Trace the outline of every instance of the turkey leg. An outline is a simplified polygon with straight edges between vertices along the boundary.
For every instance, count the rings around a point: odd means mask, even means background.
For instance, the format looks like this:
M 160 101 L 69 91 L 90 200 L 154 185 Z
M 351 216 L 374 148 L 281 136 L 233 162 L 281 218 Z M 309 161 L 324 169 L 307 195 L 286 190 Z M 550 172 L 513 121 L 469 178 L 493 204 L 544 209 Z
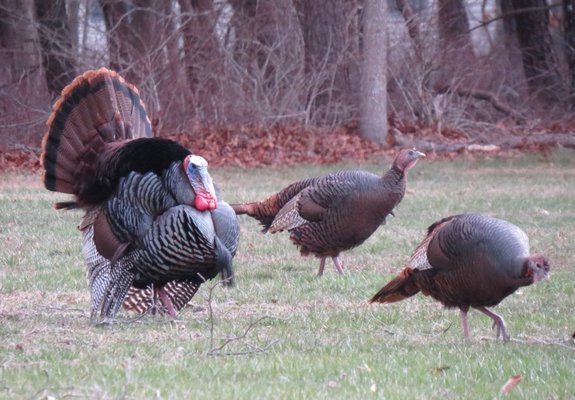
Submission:
M 500 316 L 484 307 L 475 307 L 475 308 L 491 318 L 493 321 L 493 329 L 496 329 L 496 338 L 498 339 L 501 334 L 501 336 L 503 341 L 509 341 L 510 337 L 507 331 L 504 319 Z
M 340 262 L 338 257 L 336 256 L 337 257 L 332 257 L 332 259 L 337 270 L 339 274 L 343 274 L 344 273 L 344 269 Z M 322 276 L 324 272 L 326 259 L 328 257 L 322 257 L 320 263 L 319 271 L 318 272 L 318 276 Z
M 174 318 L 176 317 L 176 313 L 175 308 L 171 300 L 162 286 L 159 287 L 154 287 L 154 291 L 156 296 L 160 299 L 161 303 L 166 307 L 168 315 L 170 315 L 170 317 Z

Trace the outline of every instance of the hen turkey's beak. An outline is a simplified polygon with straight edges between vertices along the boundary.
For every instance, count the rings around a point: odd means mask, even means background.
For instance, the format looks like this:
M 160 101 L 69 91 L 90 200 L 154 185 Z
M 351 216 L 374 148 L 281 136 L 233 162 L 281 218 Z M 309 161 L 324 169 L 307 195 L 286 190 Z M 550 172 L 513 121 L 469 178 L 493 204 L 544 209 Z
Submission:
M 529 275 L 533 277 L 533 283 L 535 283 L 540 282 L 551 278 L 550 277 L 549 268 L 546 269 L 542 268 L 535 268 L 537 269 L 530 270 L 528 274 Z
M 414 149 L 413 149 L 409 151 L 408 159 L 408 163 L 403 167 L 402 171 L 406 171 L 410 169 L 415 166 L 419 159 L 426 156 L 425 153 L 420 152 Z
M 534 283 L 540 282 L 546 280 L 550 280 L 550 276 L 551 277 L 549 272 L 544 270 L 539 270 L 535 273 L 534 278 Z

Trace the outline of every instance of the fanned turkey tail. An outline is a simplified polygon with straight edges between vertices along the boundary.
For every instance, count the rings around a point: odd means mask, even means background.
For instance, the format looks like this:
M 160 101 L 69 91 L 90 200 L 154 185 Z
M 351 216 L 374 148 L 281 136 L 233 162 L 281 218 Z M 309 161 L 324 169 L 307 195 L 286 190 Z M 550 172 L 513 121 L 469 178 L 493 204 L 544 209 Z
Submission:
M 93 71 L 89 71 L 79 76 L 63 90 L 61 97 L 54 105 L 52 114 L 48 121 L 48 130 L 43 140 L 42 163 L 44 167 L 43 183 L 48 190 L 78 195 L 82 194 L 82 187 L 88 182 L 92 182 L 97 174 L 98 161 L 111 142 L 140 138 L 147 138 L 152 136 L 151 126 L 137 89 L 116 73 L 105 68 Z M 57 208 L 69 208 L 74 206 L 73 202 L 57 204 Z

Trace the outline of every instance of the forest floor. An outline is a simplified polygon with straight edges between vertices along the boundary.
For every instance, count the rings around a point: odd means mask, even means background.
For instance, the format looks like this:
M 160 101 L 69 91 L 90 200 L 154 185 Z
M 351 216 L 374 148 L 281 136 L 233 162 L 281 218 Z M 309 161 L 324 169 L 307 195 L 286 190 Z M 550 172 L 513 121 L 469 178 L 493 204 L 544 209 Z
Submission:
M 240 126 L 209 128 L 199 125 L 184 133 L 171 133 L 161 132 L 159 136 L 173 139 L 206 158 L 212 166 L 255 167 L 307 164 L 323 165 L 350 161 L 360 163 L 382 157 L 390 158 L 401 147 L 415 147 L 432 157 L 454 159 L 464 155 L 512 156 L 521 153 L 539 153 L 546 156 L 556 147 L 575 148 L 575 122 L 528 128 L 493 125 L 493 129 L 477 134 L 443 126 L 425 126 L 391 119 L 389 128 L 390 132 L 385 146 L 364 139 L 359 136 L 357 126 L 352 126 L 329 129 L 277 125 L 272 127 Z M 39 171 L 41 147 L 37 146 L 16 145 L 0 150 L 0 171 L 25 169 L 23 170 Z

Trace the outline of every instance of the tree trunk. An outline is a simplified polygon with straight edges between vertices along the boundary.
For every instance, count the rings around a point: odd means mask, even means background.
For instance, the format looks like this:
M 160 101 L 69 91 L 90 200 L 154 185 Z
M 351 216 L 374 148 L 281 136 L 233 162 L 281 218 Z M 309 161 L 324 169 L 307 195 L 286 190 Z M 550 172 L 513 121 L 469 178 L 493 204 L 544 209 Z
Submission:
M 216 32 L 216 24 L 219 15 L 213 0 L 179 0 L 182 16 L 182 26 L 185 60 L 188 84 L 192 93 L 195 116 L 205 121 L 214 122 L 221 122 L 223 115 L 219 100 L 222 91 L 223 65 L 223 58 Z
M 354 8 L 354 2 L 343 0 L 296 0 L 294 3 L 298 12 L 303 35 L 305 54 L 305 71 L 309 89 L 306 97 L 309 105 L 309 120 L 314 123 L 333 124 L 357 120 L 357 108 L 359 92 L 359 66 L 357 62 L 359 58 L 359 50 L 357 12 Z
M 565 47 L 565 53 L 568 66 L 571 83 L 571 94 L 575 96 L 575 0 L 563 0 L 564 25 Z
M 35 21 L 34 0 L 3 0 L 0 9 L 0 70 L 0 123 L 2 133 L 0 135 L 0 153 L 6 145 L 14 143 L 24 143 L 38 145 L 45 128 L 45 123 L 48 113 L 50 101 L 42 68 L 41 51 Z
M 433 84 L 436 87 L 449 87 L 462 84 L 465 76 L 470 72 L 469 68 L 475 64 L 475 58 L 469 30 L 469 24 L 466 12 L 465 3 L 461 0 L 438 0 L 438 21 L 440 52 L 440 75 Z
M 469 25 L 466 12 L 465 5 L 462 0 L 438 0 L 438 15 L 439 33 L 441 46 L 451 51 L 452 44 L 460 44 L 468 47 L 470 42 Z M 454 49 L 458 50 L 462 49 Z
M 237 103 L 228 110 L 237 119 L 251 118 L 251 121 L 264 119 L 273 123 L 275 119 L 289 120 L 289 115 L 301 121 L 301 111 L 300 90 L 306 86 L 302 84 L 303 70 L 303 41 L 300 27 L 292 1 L 258 0 L 230 0 L 234 12 L 230 22 L 233 32 L 233 40 L 225 48 L 232 48 L 233 68 L 228 68 L 226 79 L 233 81 L 239 96 L 247 100 Z M 243 115 L 237 114 L 243 111 Z
M 420 23 L 416 17 L 414 13 L 410 4 L 409 0 L 396 0 L 397 6 L 403 17 L 405 21 L 408 33 L 413 43 L 414 53 L 416 58 L 419 62 L 423 62 L 423 46 L 420 33 Z
M 128 45 L 133 41 L 131 30 L 129 25 L 130 17 L 129 15 L 134 6 L 129 1 L 105 0 L 100 0 L 106 26 L 108 41 L 109 62 L 110 68 L 120 73 L 129 81 L 134 84 L 139 85 L 139 80 L 130 71 L 131 57 Z
M 156 129 L 160 117 L 164 120 L 169 120 L 170 113 L 182 112 L 185 107 L 178 99 L 174 99 L 175 94 L 187 99 L 179 76 L 180 60 L 176 48 L 177 36 L 175 30 L 174 14 L 170 0 L 100 0 L 103 12 L 107 30 L 110 67 L 118 72 L 131 83 L 138 87 Z M 163 101 L 171 106 L 164 106 Z
M 108 34 L 108 42 L 111 68 L 118 71 L 129 81 L 138 85 L 146 80 L 155 66 L 162 63 L 162 53 L 159 49 L 163 46 L 164 32 L 163 25 L 165 21 L 161 13 L 163 0 L 100 0 L 104 15 Z M 160 59 L 156 59 L 159 55 Z
M 551 37 L 548 28 L 548 11 L 545 0 L 511 0 L 516 13 L 515 18 L 517 35 L 522 56 L 524 73 L 531 91 L 545 101 L 556 101 L 560 92 L 560 80 L 555 69 L 556 65 L 551 43 Z
M 68 19 L 68 24 L 70 32 L 70 42 L 72 46 L 73 50 L 73 56 L 76 62 L 80 56 L 80 52 L 79 33 L 81 28 L 80 25 L 80 0 L 72 1 L 68 0 L 66 3 L 66 7 Z M 86 0 L 82 0 L 82 3 L 84 3 L 84 7 L 86 6 L 85 1 Z
M 515 20 L 513 16 L 514 9 L 513 7 L 512 0 L 499 0 L 499 7 L 501 14 L 503 23 L 502 24 L 503 35 L 515 35 L 516 31 L 516 27 Z
M 15 73 L 9 75 L 21 75 L 29 74 L 34 71 L 38 72 L 41 64 L 38 33 L 34 24 L 34 4 L 33 0 L 26 0 L 22 1 L 14 0 L 3 0 L 0 9 L 0 47 L 2 50 L 2 60 L 0 61 L 2 68 Z M 5 83 L 6 75 L 2 74 L 0 82 Z
M 388 46 L 387 29 L 387 0 L 366 0 L 364 18 L 364 41 L 362 63 L 361 92 L 361 135 L 365 138 L 381 144 L 386 144 L 388 126 L 387 115 L 387 50 Z
M 65 0 L 36 0 L 35 2 L 40 41 L 42 52 L 42 58 L 48 89 L 54 98 L 59 96 L 63 88 L 75 78 L 76 72 L 74 66 L 74 62 L 72 46 L 72 39 L 67 17 L 66 10 Z

